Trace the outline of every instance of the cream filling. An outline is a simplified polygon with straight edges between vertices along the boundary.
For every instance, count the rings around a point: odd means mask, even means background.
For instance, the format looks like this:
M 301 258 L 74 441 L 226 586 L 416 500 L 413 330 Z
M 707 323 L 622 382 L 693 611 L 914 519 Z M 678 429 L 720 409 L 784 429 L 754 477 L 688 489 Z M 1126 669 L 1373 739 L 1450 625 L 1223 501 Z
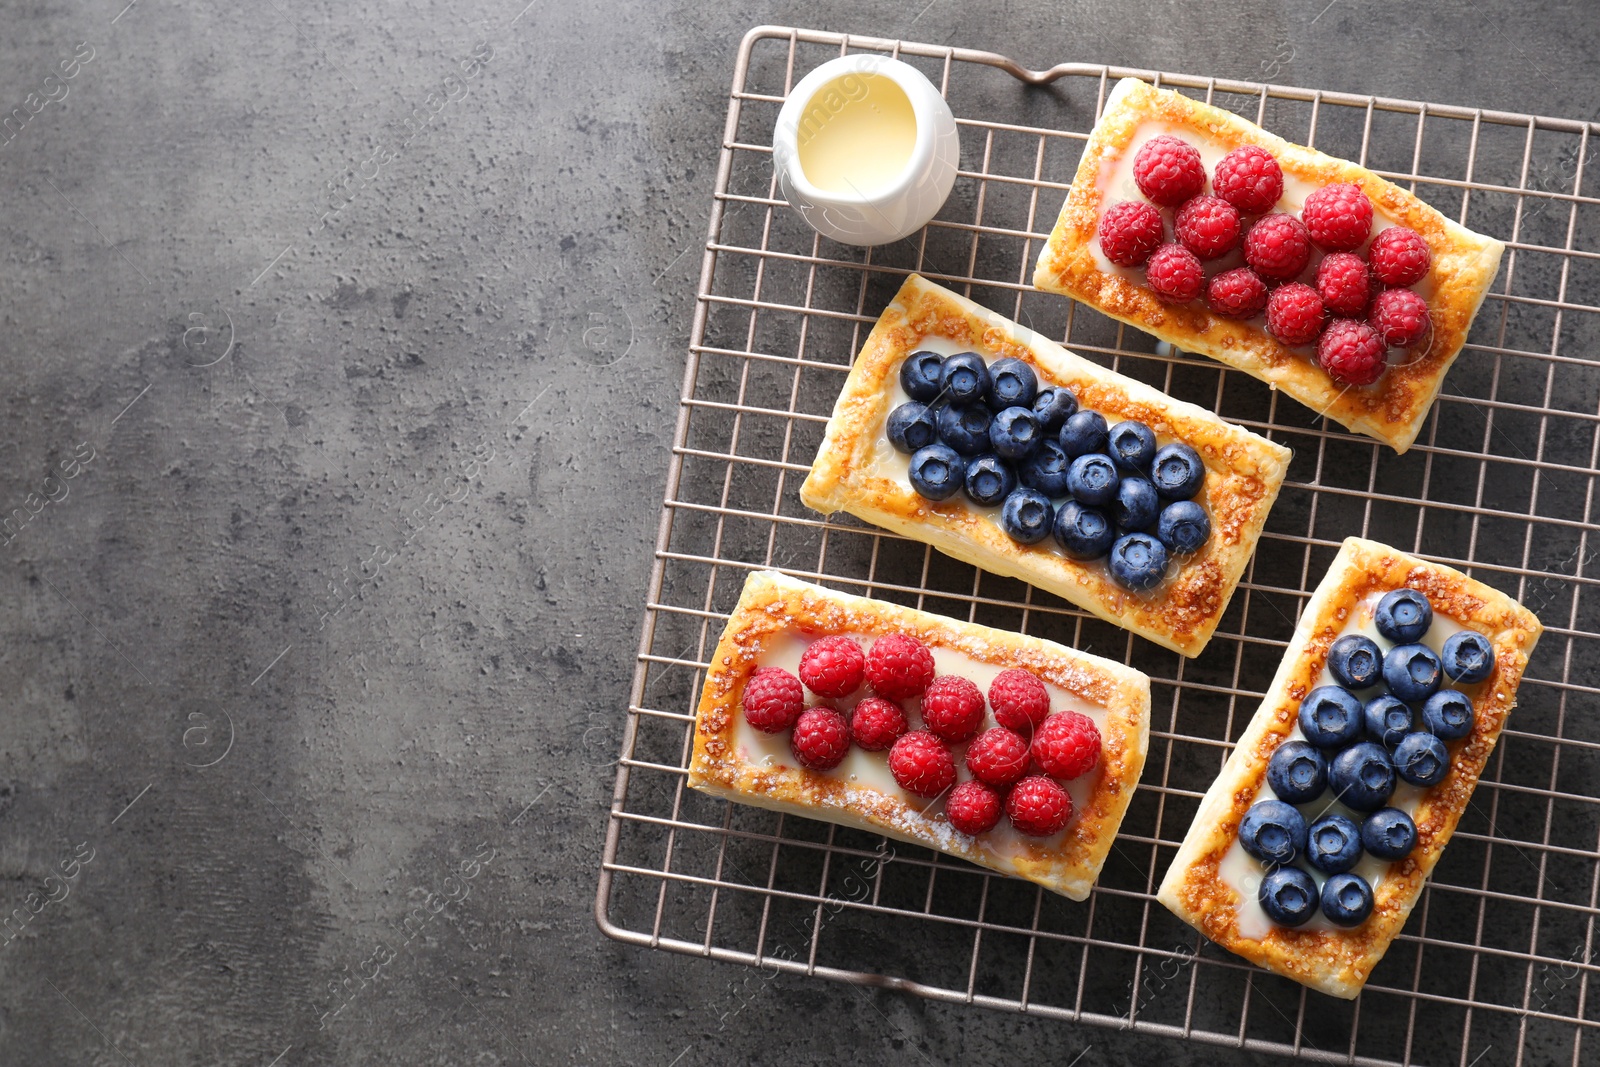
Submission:
M 853 745 L 839 767 L 817 773 L 886 795 L 931 817 L 942 810 L 943 798 L 924 799 L 899 787 L 888 768 L 887 752 L 870 752 Z M 982 838 L 1000 854 L 1020 853 L 1025 845 L 1057 848 L 1089 800 L 1103 773 L 1103 763 L 1094 770 L 1062 784 L 1072 799 L 1074 814 L 1066 829 L 1046 839 L 1019 834 L 1005 817 Z M 753 729 L 740 714 L 734 721 L 733 748 L 738 759 L 762 769 L 799 769 L 790 747 L 788 732 L 770 734 Z M 990 683 L 1005 667 L 979 661 L 960 651 L 931 647 L 937 675 L 956 674 L 968 678 L 986 694 Z M 779 667 L 798 675 L 800 659 L 811 639 L 791 633 L 774 639 L 758 660 L 759 667 Z M 1095 723 L 1104 744 L 1107 727 L 1107 709 L 1089 703 L 1069 691 L 1046 681 L 1051 713 L 1069 709 L 1086 715 Z M 821 704 L 834 707 L 847 717 L 858 702 L 871 694 L 865 687 L 850 696 L 839 700 L 817 698 L 807 690 L 807 706 Z M 965 764 L 966 743 L 950 746 L 956 763 L 958 783 L 972 777 Z M 898 702 L 905 711 L 910 729 L 921 729 L 920 699 Z M 862 634 L 848 634 L 866 650 L 875 638 Z M 980 733 L 998 724 L 987 711 Z

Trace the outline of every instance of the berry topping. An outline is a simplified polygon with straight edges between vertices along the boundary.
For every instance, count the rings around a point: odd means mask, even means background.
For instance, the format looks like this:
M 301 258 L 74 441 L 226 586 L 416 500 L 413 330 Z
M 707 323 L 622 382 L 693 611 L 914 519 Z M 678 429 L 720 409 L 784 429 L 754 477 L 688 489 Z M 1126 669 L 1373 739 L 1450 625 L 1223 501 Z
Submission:
M 1108 433 L 1108 453 L 1121 470 L 1140 474 L 1148 472 L 1157 449 L 1156 436 L 1149 426 L 1137 420 L 1124 420 L 1111 427 Z
M 1173 555 L 1187 555 L 1198 551 L 1208 541 L 1211 534 L 1210 520 L 1203 507 L 1191 500 L 1172 502 L 1161 511 L 1157 524 L 1157 536 Z
M 1002 804 L 999 794 L 991 787 L 978 780 L 968 780 L 957 785 L 945 802 L 945 815 L 951 826 L 959 832 L 974 836 L 987 832 L 997 824 L 1002 812 Z
M 1206 472 L 1204 464 L 1196 450 L 1187 444 L 1175 441 L 1159 449 L 1154 458 L 1150 472 L 1151 480 L 1160 496 L 1166 500 L 1186 500 L 1196 496 L 1203 484 Z
M 967 767 L 976 778 L 992 786 L 1007 786 L 1021 779 L 1027 772 L 1029 764 L 1029 743 L 1020 735 L 1008 729 L 998 727 L 989 729 L 975 739 L 967 749 L 965 757 Z
M 1056 440 L 1046 438 L 1032 455 L 1017 465 L 1018 479 L 1022 485 L 1038 491 L 1048 497 L 1063 497 L 1067 495 L 1067 478 L 1070 460 Z
M 1337 319 L 1328 326 L 1317 343 L 1317 362 L 1335 382 L 1355 386 L 1365 386 L 1375 381 L 1384 373 L 1386 346 L 1378 331 L 1368 323 L 1350 319 Z
M 1349 317 L 1362 316 L 1366 310 L 1370 295 L 1370 279 L 1367 265 L 1360 256 L 1350 252 L 1336 252 L 1328 255 L 1319 263 L 1316 275 L 1316 288 L 1328 311 L 1335 315 Z
M 960 455 L 946 444 L 938 443 L 926 447 L 913 454 L 909 462 L 908 477 L 915 491 L 922 497 L 932 501 L 940 501 L 949 498 L 962 488 L 966 464 Z
M 1414 728 L 1414 715 L 1409 705 L 1395 696 L 1386 693 L 1370 699 L 1364 707 L 1365 728 L 1367 736 L 1375 741 L 1391 747 L 1395 745 Z
M 798 678 L 783 668 L 769 667 L 756 670 L 746 685 L 741 701 L 746 721 L 757 730 L 770 733 L 782 732 L 792 727 L 804 708 L 804 691 Z
M 1323 686 L 1312 690 L 1300 704 L 1298 718 L 1301 731 L 1312 744 L 1324 749 L 1339 749 L 1361 737 L 1365 725 L 1364 710 L 1360 701 L 1349 691 L 1338 686 Z
M 1390 289 L 1379 293 L 1372 301 L 1369 320 L 1386 345 L 1399 348 L 1409 348 L 1421 342 L 1427 335 L 1431 327 L 1431 316 L 1425 300 L 1414 291 L 1407 289 Z
M 1120 478 L 1115 463 L 1106 455 L 1099 452 L 1080 456 L 1071 462 L 1068 472 L 1068 488 L 1075 499 L 1089 506 L 1103 506 L 1115 498 Z
M 1360 829 L 1358 825 L 1346 815 L 1336 812 L 1327 812 L 1309 826 L 1306 845 L 1306 859 L 1315 868 L 1329 874 L 1343 873 L 1353 868 L 1361 857 Z
M 969 679 L 955 675 L 941 675 L 932 680 L 922 698 L 921 712 L 926 728 L 945 740 L 953 742 L 966 741 L 975 736 L 984 721 L 985 701 L 982 691 Z
M 1361 741 L 1339 752 L 1329 764 L 1329 786 L 1338 800 L 1356 811 L 1373 811 L 1386 804 L 1395 787 L 1395 775 L 1393 765 L 1386 750 L 1380 745 L 1371 741 Z
M 822 637 L 810 644 L 802 655 L 799 666 L 799 676 L 805 686 L 821 697 L 842 698 L 856 691 L 865 679 L 866 657 L 859 644 L 851 638 L 843 635 Z
M 1006 498 L 1001 508 L 999 523 L 1004 532 L 1013 540 L 1023 544 L 1035 544 L 1049 537 L 1055 508 L 1047 496 L 1031 488 L 1019 488 L 1012 491 Z
M 964 352 L 947 358 L 942 365 L 940 377 L 940 390 L 952 404 L 964 404 L 982 402 L 990 390 L 992 380 L 987 363 L 978 353 Z
M 1403 780 L 1414 785 L 1430 787 L 1444 780 L 1449 770 L 1449 756 L 1443 741 L 1433 734 L 1417 731 L 1406 735 L 1395 748 L 1392 759 L 1396 774 Z
M 1369 816 L 1361 826 L 1361 838 L 1364 849 L 1376 858 L 1388 860 L 1402 859 L 1410 853 L 1416 842 L 1417 833 L 1414 821 L 1403 811 L 1393 808 L 1385 808 Z
M 937 432 L 934 414 L 928 407 L 918 401 L 908 401 L 892 410 L 886 421 L 886 434 L 891 444 L 896 450 L 908 455 L 937 442 Z
M 1153 588 L 1162 581 L 1168 568 L 1169 557 L 1164 544 L 1156 538 L 1140 531 L 1123 535 L 1113 545 L 1109 554 L 1109 569 L 1114 580 L 1128 590 L 1142 591 Z
M 1134 159 L 1134 179 L 1141 192 L 1156 204 L 1174 208 L 1200 193 L 1206 180 L 1204 164 L 1197 149 L 1178 138 L 1166 135 L 1157 135 L 1141 146 Z
M 1145 477 L 1127 476 L 1120 481 L 1116 496 L 1111 502 L 1109 508 L 1113 520 L 1119 529 L 1129 531 L 1143 531 L 1155 525 L 1160 514 L 1162 504 L 1152 484 Z
M 1227 253 L 1237 245 L 1241 232 L 1241 224 L 1238 210 L 1221 197 L 1201 195 L 1190 200 L 1177 211 L 1175 222 L 1175 233 L 1180 243 L 1202 260 L 1214 259 Z
M 814 770 L 829 770 L 839 765 L 850 750 L 850 733 L 848 725 L 842 714 L 830 707 L 818 706 L 805 710 L 796 721 L 791 738 L 791 749 L 797 761 L 804 767 Z
M 1305 849 L 1307 842 L 1307 828 L 1304 818 L 1299 811 L 1287 803 L 1277 800 L 1263 800 L 1253 804 L 1240 821 L 1238 839 L 1242 848 L 1253 857 L 1270 866 L 1289 865 Z
M 1116 532 L 1107 515 L 1098 509 L 1087 507 L 1074 500 L 1068 500 L 1057 510 L 1053 528 L 1054 537 L 1067 555 L 1077 559 L 1096 559 L 1106 554 L 1115 542 Z
M 867 679 L 874 693 L 888 700 L 901 700 L 921 696 L 935 676 L 935 666 L 932 654 L 921 642 L 907 635 L 892 633 L 876 638 L 868 653 L 866 669 Z
M 924 403 L 932 402 L 939 396 L 941 373 L 944 357 L 934 352 L 923 350 L 911 353 L 902 364 L 899 373 L 899 381 L 905 392 L 914 400 Z
M 1078 410 L 1078 405 L 1075 395 L 1066 387 L 1046 387 L 1039 391 L 1033 403 L 1033 409 L 1043 429 L 1050 434 L 1057 434 L 1064 422 Z
M 1471 700 L 1458 690 L 1441 689 L 1426 700 L 1421 713 L 1423 728 L 1445 741 L 1456 740 L 1467 736 L 1472 732 L 1475 716 Z
M 1377 604 L 1374 615 L 1374 624 L 1381 635 L 1391 641 L 1398 643 L 1410 643 L 1418 641 L 1427 633 L 1432 624 L 1433 613 L 1431 604 L 1425 595 L 1415 590 L 1406 588 L 1392 591 L 1384 595 Z
M 1350 634 L 1339 638 L 1330 647 L 1327 660 L 1327 667 L 1340 685 L 1353 689 L 1363 689 L 1377 684 L 1380 679 L 1383 655 L 1376 643 L 1369 638 L 1359 634 Z
M 1072 816 L 1073 806 L 1067 791 L 1056 781 L 1041 774 L 1023 778 L 1011 791 L 1005 801 L 1006 813 L 1016 830 L 1028 836 L 1048 837 L 1063 829 Z
M 1001 726 L 1025 737 L 1031 736 L 1038 725 L 1044 721 L 1049 711 L 1049 695 L 1043 682 L 1030 672 L 1019 668 L 1011 668 L 1003 671 L 990 683 L 988 698 L 995 720 Z
M 939 408 L 936 417 L 936 425 L 941 442 L 964 456 L 976 455 L 990 450 L 990 432 L 993 415 L 983 403 L 957 403 Z
M 1360 924 L 1371 914 L 1374 901 L 1372 889 L 1366 880 L 1354 873 L 1341 873 L 1332 876 L 1324 883 L 1320 896 L 1322 911 L 1329 920 L 1339 926 L 1352 927 Z
M 1295 867 L 1281 867 L 1269 872 L 1261 881 L 1258 891 L 1258 900 L 1266 914 L 1277 924 L 1288 927 L 1298 927 L 1308 921 L 1317 910 L 1318 892 L 1315 882 L 1307 872 Z
M 882 751 L 888 749 L 909 727 L 903 710 L 896 704 L 880 697 L 868 697 L 856 704 L 849 717 L 850 734 L 853 742 L 866 751 Z
M 997 413 L 1011 407 L 1031 408 L 1038 390 L 1038 379 L 1032 368 L 1020 359 L 1005 357 L 994 361 L 989 367 L 991 384 L 987 399 L 990 408 Z
M 1151 255 L 1146 266 L 1146 282 L 1161 301 L 1174 304 L 1188 303 L 1199 295 L 1205 283 L 1204 272 L 1199 258 L 1185 246 L 1167 243 Z
M 1246 145 L 1231 151 L 1217 163 L 1213 177 L 1213 191 L 1244 214 L 1263 214 L 1271 210 L 1283 194 L 1284 181 L 1281 167 L 1271 154 L 1258 146 Z
M 1439 689 L 1442 674 L 1441 663 L 1437 655 L 1424 644 L 1408 644 L 1393 647 L 1384 658 L 1383 675 L 1392 695 L 1411 703 L 1424 701 Z
M 1269 786 L 1278 798 L 1288 804 L 1303 804 L 1316 800 L 1326 788 L 1327 776 L 1327 762 L 1321 751 L 1306 741 L 1295 740 L 1282 743 L 1269 759 L 1266 775 Z
M 1262 277 L 1269 280 L 1289 280 L 1300 274 L 1308 264 L 1311 252 L 1311 241 L 1305 225 L 1299 219 L 1287 214 L 1275 213 L 1262 216 L 1249 230 L 1244 241 L 1245 262 Z
M 1087 716 L 1071 710 L 1050 714 L 1037 729 L 1031 747 L 1032 755 L 1041 770 L 1053 778 L 1064 780 L 1074 779 L 1094 769 L 1099 763 L 1101 752 L 1101 738 L 1095 723 Z
M 1326 317 L 1326 309 L 1321 297 L 1315 289 L 1302 283 L 1294 282 L 1280 286 L 1269 295 L 1265 310 L 1267 331 L 1283 344 L 1290 346 L 1308 345 L 1315 341 L 1322 332 Z
M 1017 405 L 1005 408 L 995 415 L 989 428 L 990 446 L 1002 459 L 1019 460 L 1031 455 L 1045 437 L 1037 417 L 1030 407 Z
M 1443 669 L 1452 680 L 1464 684 L 1471 684 L 1481 681 L 1489 675 L 1493 668 L 1495 659 L 1493 647 L 1486 637 L 1474 631 L 1464 630 L 1452 635 L 1445 641 L 1441 655 Z
M 1373 207 L 1359 186 L 1353 183 L 1334 183 L 1317 190 L 1306 197 L 1301 216 L 1314 244 L 1331 251 L 1347 251 L 1355 249 L 1365 242 L 1370 233 L 1373 220 Z
M 967 465 L 964 480 L 964 488 L 967 496 L 976 504 L 983 507 L 999 506 L 1016 486 L 1016 476 L 1010 467 L 996 454 L 990 453 L 971 460 Z
M 1107 259 L 1117 265 L 1130 268 L 1142 266 L 1162 241 L 1164 234 L 1162 217 L 1158 209 L 1151 204 L 1140 201 L 1128 201 L 1115 204 L 1103 213 L 1099 222 L 1098 233 L 1101 248 Z
M 1388 286 L 1403 287 L 1413 285 L 1426 276 L 1431 264 L 1431 253 L 1425 240 L 1415 231 L 1403 226 L 1391 226 L 1382 230 L 1374 237 L 1367 254 L 1371 269 L 1377 279 Z
M 1059 443 L 1069 458 L 1073 458 L 1090 453 L 1103 451 L 1107 447 L 1108 431 L 1106 420 L 1096 411 L 1079 411 L 1066 419 L 1058 435 Z
M 1260 313 L 1265 309 L 1268 298 L 1267 286 L 1260 276 L 1246 266 L 1219 273 L 1211 278 L 1208 284 L 1206 298 L 1208 307 L 1216 314 L 1234 318 L 1248 318 Z
M 914 794 L 926 798 L 935 798 L 955 784 L 956 767 L 950 752 L 939 738 L 924 729 L 907 733 L 894 742 L 888 757 L 889 768 L 894 779 L 901 787 Z

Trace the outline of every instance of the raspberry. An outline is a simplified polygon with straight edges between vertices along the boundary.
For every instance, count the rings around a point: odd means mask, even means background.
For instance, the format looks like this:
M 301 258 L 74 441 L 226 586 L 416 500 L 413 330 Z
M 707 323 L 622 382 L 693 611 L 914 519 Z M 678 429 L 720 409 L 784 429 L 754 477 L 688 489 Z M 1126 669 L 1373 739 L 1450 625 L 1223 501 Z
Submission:
M 1161 243 L 1163 236 L 1163 221 L 1159 210 L 1151 204 L 1140 201 L 1126 201 L 1115 204 L 1103 213 L 1099 222 L 1098 233 L 1102 251 L 1112 263 L 1125 267 L 1137 267 L 1143 265 L 1153 250 Z
M 965 760 L 969 771 L 979 780 L 992 786 L 1007 786 L 1022 778 L 1028 772 L 1030 751 L 1029 744 L 1024 738 L 1008 729 L 996 727 L 986 731 L 972 742 L 966 752 Z
M 1363 315 L 1370 298 L 1369 272 L 1366 263 L 1357 255 L 1347 251 L 1328 254 L 1319 264 L 1316 275 L 1316 287 L 1328 311 L 1336 315 L 1349 317 Z
M 1049 696 L 1043 682 L 1031 673 L 1018 667 L 1001 671 L 990 684 L 987 697 L 995 719 L 1000 726 L 1027 737 L 1047 716 L 1049 708 Z
M 856 641 L 846 636 L 836 635 L 821 638 L 808 646 L 802 656 L 799 665 L 799 677 L 806 687 L 822 697 L 843 698 L 861 687 L 866 667 L 866 656 Z
M 1307 197 L 1300 215 L 1314 243 L 1329 251 L 1348 251 L 1356 248 L 1366 241 L 1371 229 L 1373 218 L 1372 205 L 1359 186 L 1353 183 L 1334 183 L 1317 190 Z
M 928 686 L 922 700 L 921 711 L 925 726 L 939 737 L 952 742 L 961 742 L 972 738 L 983 724 L 985 703 L 982 691 L 969 679 L 954 675 L 943 675 L 935 678 Z
M 1207 305 L 1214 313 L 1232 318 L 1249 318 L 1262 312 L 1267 304 L 1268 292 L 1265 282 L 1253 271 L 1245 266 L 1217 274 L 1210 280 L 1207 290 Z
M 828 770 L 840 765 L 850 748 L 850 731 L 845 719 L 835 708 L 816 706 L 805 710 L 796 721 L 791 738 L 791 749 L 797 761 L 804 767 L 814 770 Z
M 1313 343 L 1321 332 L 1326 318 L 1326 313 L 1322 299 L 1315 289 L 1302 283 L 1290 283 L 1280 286 L 1271 293 L 1266 305 L 1266 324 L 1268 332 L 1282 343 L 1291 347 Z
M 1050 715 L 1033 738 L 1032 755 L 1041 769 L 1052 778 L 1070 780 L 1090 771 L 1098 765 L 1101 753 L 1101 738 L 1096 725 L 1088 716 L 1072 711 L 1064 711 Z
M 889 701 L 876 697 L 869 697 L 860 701 L 851 712 L 849 719 L 850 735 L 855 744 L 867 751 L 882 751 L 889 748 L 898 737 L 905 733 L 908 727 L 906 716 L 899 706 Z
M 1342 319 L 1334 321 L 1322 335 L 1317 348 L 1317 362 L 1335 381 L 1352 386 L 1364 386 L 1376 381 L 1385 370 L 1385 348 L 1382 337 L 1372 325 L 1355 320 Z
M 1426 302 L 1420 295 L 1409 289 L 1391 289 L 1379 293 L 1372 302 L 1369 320 L 1387 346 L 1409 348 L 1419 343 L 1427 334 L 1431 326 L 1431 319 Z
M 887 634 L 875 640 L 867 656 L 866 672 L 868 681 L 876 694 L 890 700 L 901 700 L 921 695 L 936 674 L 932 654 L 919 640 L 902 634 Z
M 978 780 L 968 780 L 956 786 L 945 802 L 945 814 L 952 828 L 962 833 L 975 836 L 986 832 L 996 825 L 1003 810 L 998 792 Z
M 1241 230 L 1239 212 L 1235 207 L 1219 197 L 1202 195 L 1192 198 L 1176 211 L 1175 232 L 1181 244 L 1203 260 L 1213 259 L 1225 254 L 1237 245 Z
M 1151 255 L 1146 268 L 1146 279 L 1149 286 L 1160 300 L 1167 303 L 1180 304 L 1193 300 L 1200 292 L 1205 280 L 1200 260 L 1193 252 L 1179 244 L 1166 244 Z
M 1025 778 L 1012 789 L 1005 802 L 1005 810 L 1013 825 L 1020 833 L 1031 836 L 1044 837 L 1051 836 L 1064 828 L 1072 816 L 1073 808 L 1071 798 L 1063 787 L 1051 778 L 1040 775 Z
M 926 798 L 937 797 L 954 783 L 956 775 L 955 763 L 949 751 L 941 741 L 929 731 L 911 731 L 899 738 L 890 750 L 888 761 L 891 773 L 900 786 L 913 794 Z
M 741 700 L 746 721 L 757 730 L 770 733 L 777 733 L 790 729 L 804 709 L 804 692 L 798 678 L 784 669 L 771 667 L 757 670 L 746 684 Z
M 1266 150 L 1254 145 L 1245 145 L 1230 152 L 1217 163 L 1213 177 L 1213 192 L 1245 214 L 1263 214 L 1270 211 L 1283 194 L 1284 181 L 1281 168 L 1275 158 Z
M 1244 256 L 1247 264 L 1266 280 L 1286 280 L 1294 278 L 1305 269 L 1311 255 L 1311 242 L 1305 225 L 1298 219 L 1290 215 L 1276 213 L 1263 216 L 1250 228 L 1244 239 Z
M 1200 193 L 1205 183 L 1205 169 L 1198 149 L 1175 137 L 1160 134 L 1145 142 L 1134 158 L 1134 178 L 1139 189 L 1146 197 L 1158 205 L 1175 207 Z
M 1374 238 L 1368 250 L 1368 258 L 1374 275 L 1385 284 L 1397 287 L 1411 286 L 1425 277 L 1431 264 L 1431 253 L 1425 240 L 1415 231 L 1403 226 L 1390 226 L 1380 231 Z

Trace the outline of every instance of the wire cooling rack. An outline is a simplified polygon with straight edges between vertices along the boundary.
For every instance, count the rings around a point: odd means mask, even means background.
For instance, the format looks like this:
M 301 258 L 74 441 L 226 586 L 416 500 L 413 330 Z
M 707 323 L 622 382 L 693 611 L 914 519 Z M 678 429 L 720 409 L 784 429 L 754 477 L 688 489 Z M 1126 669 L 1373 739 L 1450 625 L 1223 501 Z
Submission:
M 1331 1062 L 1375 1064 L 1573 1063 L 1595 1060 L 1600 872 L 1600 657 L 1594 505 L 1600 414 L 1600 199 L 1584 192 L 1592 124 L 1079 63 L 1034 73 L 991 53 L 763 26 L 744 38 L 735 71 L 667 486 L 595 907 L 603 932 L 622 941 L 756 967 L 905 990 L 922 996 Z M 1293 447 L 1295 461 L 1253 561 L 1206 653 L 1188 662 L 1035 589 L 978 570 L 844 516 L 825 521 L 799 504 L 798 490 L 845 375 L 875 317 L 910 271 L 918 271 L 1101 362 Z M 1154 715 L 1148 766 L 1097 889 L 1084 903 L 881 837 L 711 799 L 685 788 L 694 710 L 705 666 L 747 573 L 758 566 L 958 617 L 1040 635 L 1131 663 L 1153 678 Z M 1198 803 L 1266 689 L 1298 614 L 1344 537 L 1357 532 L 1459 568 L 1525 602 L 1546 624 L 1509 727 L 1413 916 L 1357 1002 L 1334 1001 L 1252 967 L 1198 937 L 1152 897 Z M 1030 289 L 1031 272 L 1107 91 L 1122 76 L 1137 76 L 1232 109 L 1285 137 L 1365 164 L 1468 226 L 1509 243 L 1501 272 L 1416 446 L 1404 456 L 1345 431 L 1237 371 L 1157 345 L 1086 307 Z M 962 166 L 952 198 L 925 231 L 895 245 L 863 250 L 820 239 L 778 197 L 768 148 L 778 109 L 797 77 L 827 58 L 856 50 L 892 54 L 921 68 L 949 99 L 962 131 Z M 745 994 L 732 990 L 703 998 L 722 1026 L 743 1007 Z

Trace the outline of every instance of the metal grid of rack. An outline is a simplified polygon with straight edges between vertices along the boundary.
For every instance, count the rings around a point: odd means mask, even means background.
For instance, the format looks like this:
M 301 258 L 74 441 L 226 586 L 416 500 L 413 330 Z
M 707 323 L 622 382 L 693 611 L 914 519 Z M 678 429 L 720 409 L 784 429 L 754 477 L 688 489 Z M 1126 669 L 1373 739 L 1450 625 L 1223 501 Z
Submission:
M 1370 1064 L 1579 1063 L 1596 1048 L 1600 861 L 1600 594 L 1593 506 L 1600 445 L 1600 365 L 1588 356 L 1600 333 L 1600 198 L 1585 193 L 1591 123 L 1083 64 L 1033 72 L 991 53 L 764 26 L 745 37 L 735 69 L 664 506 L 599 882 L 597 920 L 612 938 L 726 962 L 910 991 L 922 996 L 1331 1062 Z M 1058 600 L 841 515 L 828 521 L 800 506 L 797 492 L 851 360 L 884 303 L 914 270 L 1105 363 L 1294 448 L 1290 478 L 1222 624 L 1202 657 L 1185 661 Z M 974 621 L 1034 633 L 1128 662 L 1152 676 L 1154 718 L 1145 774 L 1094 896 L 1082 904 L 942 856 L 867 834 L 710 799 L 685 788 L 695 705 L 709 656 L 748 571 L 761 567 Z M 1512 716 L 1462 823 L 1413 916 L 1357 1002 L 1332 1001 L 1250 966 L 1201 939 L 1154 901 L 1153 892 L 1205 791 L 1266 688 L 1298 614 L 1343 537 L 1357 532 L 1459 568 L 1527 603 L 1547 625 Z M 1165 346 L 1074 303 L 1030 288 L 1031 271 L 1107 91 L 1120 76 L 1141 77 L 1234 110 L 1285 137 L 1362 163 L 1472 228 L 1509 243 L 1500 274 L 1416 446 L 1404 456 L 1344 430 L 1242 374 Z M 890 54 L 920 67 L 950 100 L 963 136 L 962 171 L 945 210 L 918 235 L 892 246 L 861 250 L 818 238 L 778 198 L 768 147 L 778 108 L 800 73 L 852 50 Z

